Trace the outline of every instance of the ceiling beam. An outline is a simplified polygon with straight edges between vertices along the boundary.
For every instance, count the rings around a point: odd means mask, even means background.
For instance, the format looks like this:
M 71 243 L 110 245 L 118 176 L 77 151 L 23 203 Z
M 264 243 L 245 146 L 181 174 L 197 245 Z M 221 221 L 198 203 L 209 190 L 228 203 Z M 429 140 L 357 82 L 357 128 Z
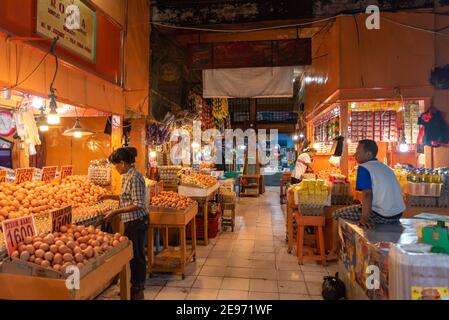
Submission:
M 175 39 L 181 46 L 186 46 L 190 44 L 207 43 L 229 42 L 248 41 L 259 41 L 282 40 L 288 40 L 300 38 L 310 38 L 323 27 L 311 27 L 309 28 L 288 28 L 268 30 L 239 33 L 223 33 L 203 32 L 175 35 Z

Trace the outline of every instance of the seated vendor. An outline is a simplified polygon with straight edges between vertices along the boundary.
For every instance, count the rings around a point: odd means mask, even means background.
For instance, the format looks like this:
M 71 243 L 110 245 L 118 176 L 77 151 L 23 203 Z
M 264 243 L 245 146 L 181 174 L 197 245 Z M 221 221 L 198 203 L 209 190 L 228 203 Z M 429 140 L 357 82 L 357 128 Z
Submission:
M 328 257 L 329 260 L 336 259 L 338 236 L 338 219 L 341 218 L 359 222 L 360 226 L 368 228 L 373 228 L 374 224 L 394 224 L 398 223 L 405 209 L 405 206 L 399 183 L 392 169 L 376 159 L 378 151 L 378 146 L 374 140 L 360 140 L 356 150 L 355 157 L 359 165 L 357 171 L 356 186 L 356 190 L 362 192 L 362 198 L 361 205 L 355 205 L 336 210 L 333 214 L 335 220 L 334 225 L 334 236 L 333 249 Z

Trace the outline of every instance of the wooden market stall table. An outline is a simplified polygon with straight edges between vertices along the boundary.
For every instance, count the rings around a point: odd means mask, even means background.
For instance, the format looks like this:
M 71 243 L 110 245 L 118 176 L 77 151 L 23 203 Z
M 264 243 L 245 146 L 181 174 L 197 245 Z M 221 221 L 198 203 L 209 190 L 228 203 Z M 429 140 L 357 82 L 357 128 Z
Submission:
M 130 269 L 129 262 L 132 258 L 132 246 L 131 242 L 127 242 L 125 246 L 120 248 L 117 252 L 112 255 L 91 264 L 92 270 L 87 273 L 83 276 L 81 270 L 79 291 L 74 289 L 70 290 L 66 287 L 66 278 L 57 279 L 40 276 L 32 276 L 31 273 L 37 273 L 41 267 L 36 266 L 33 272 L 28 268 L 23 267 L 12 273 L 5 270 L 7 266 L 0 264 L 0 299 L 11 300 L 80 300 L 93 299 L 103 292 L 112 282 L 116 275 L 120 274 L 120 296 L 122 300 L 130 300 Z
M 297 247 L 294 238 L 293 217 L 294 213 L 298 213 L 298 206 L 294 202 L 294 192 L 291 188 L 287 190 L 287 204 L 286 208 L 287 216 L 287 236 L 288 252 L 291 253 L 293 248 Z M 333 234 L 334 230 L 333 225 L 335 222 L 332 215 L 334 211 L 341 208 L 347 205 L 334 205 L 325 208 L 325 223 L 324 232 L 325 250 L 330 251 L 333 247 Z
M 204 219 L 204 240 L 196 239 L 197 243 L 201 243 L 207 246 L 209 242 L 208 235 L 208 206 L 210 201 L 214 200 L 218 192 L 219 186 L 219 182 L 217 184 L 206 189 L 201 188 L 182 185 L 179 185 L 178 189 L 178 193 L 182 195 L 186 196 L 198 202 L 198 203 L 202 208 Z
M 426 288 L 431 289 L 435 294 L 435 288 L 449 288 L 449 255 L 432 253 L 417 253 L 418 248 L 407 248 L 407 245 L 415 246 L 419 241 L 417 229 L 424 220 L 416 219 L 401 219 L 398 225 L 380 225 L 371 230 L 364 229 L 349 221 L 340 218 L 339 223 L 340 245 L 339 276 L 345 283 L 348 299 L 397 300 L 405 300 L 416 299 Z M 367 288 L 371 283 L 367 278 L 373 271 L 368 272 L 369 265 L 372 271 L 376 267 L 378 271 L 378 288 Z M 449 299 L 448 291 L 445 299 Z
M 148 244 L 148 271 L 150 274 L 157 272 L 181 272 L 183 280 L 185 277 L 185 271 L 186 265 L 191 259 L 196 260 L 196 223 L 195 218 L 198 212 L 198 204 L 196 203 L 183 211 L 162 208 L 150 207 L 149 241 Z M 179 230 L 180 239 L 179 250 L 169 247 L 168 242 L 168 228 L 173 228 Z M 155 256 L 154 249 L 154 235 L 155 229 L 163 229 L 162 235 L 163 241 L 163 249 Z M 192 242 L 191 250 L 187 250 L 186 227 L 191 222 Z

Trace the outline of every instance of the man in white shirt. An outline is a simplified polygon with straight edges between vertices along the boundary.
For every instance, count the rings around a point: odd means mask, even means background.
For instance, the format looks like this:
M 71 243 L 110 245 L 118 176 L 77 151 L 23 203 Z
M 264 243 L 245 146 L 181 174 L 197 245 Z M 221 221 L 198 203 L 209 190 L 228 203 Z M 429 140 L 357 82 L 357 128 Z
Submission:
M 296 162 L 291 178 L 291 184 L 295 184 L 299 183 L 302 179 L 303 174 L 304 174 L 313 170 L 312 169 L 311 165 L 313 160 L 313 156 L 315 155 L 317 151 L 313 148 L 307 148 L 304 152 L 300 154 Z
M 360 140 L 356 150 L 355 157 L 359 165 L 357 172 L 356 185 L 356 190 L 362 192 L 362 201 L 361 205 L 354 205 L 337 210 L 332 214 L 335 220 L 341 218 L 354 221 L 358 221 L 361 226 L 369 229 L 374 227 L 374 224 L 397 224 L 405 209 L 405 205 L 399 183 L 392 169 L 376 159 L 378 148 L 376 142 L 372 140 Z M 329 259 L 335 258 L 336 246 L 338 241 L 337 228 L 338 224 L 334 222 L 334 248 L 328 258 Z

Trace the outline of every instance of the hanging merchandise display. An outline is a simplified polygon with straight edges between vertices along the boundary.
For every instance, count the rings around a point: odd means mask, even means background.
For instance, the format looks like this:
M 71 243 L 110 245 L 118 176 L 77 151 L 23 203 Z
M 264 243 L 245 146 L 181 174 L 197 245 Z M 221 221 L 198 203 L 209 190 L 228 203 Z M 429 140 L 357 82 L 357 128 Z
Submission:
M 445 120 L 441 112 L 432 107 L 424 113 L 419 117 L 418 124 L 422 125 L 422 128 L 419 134 L 418 139 L 418 144 L 421 144 L 436 147 L 449 144 L 449 126 Z
M 349 137 L 352 142 L 357 142 L 364 139 L 369 139 L 377 141 L 394 142 L 398 140 L 397 123 L 397 115 L 396 111 L 387 110 L 381 111 L 352 111 L 350 119 L 350 133 Z
M 338 107 L 337 107 L 322 116 L 314 122 L 314 142 L 318 143 L 321 142 L 328 143 L 333 141 L 333 139 L 339 136 L 340 126 L 340 120 L 339 113 L 340 111 Z

